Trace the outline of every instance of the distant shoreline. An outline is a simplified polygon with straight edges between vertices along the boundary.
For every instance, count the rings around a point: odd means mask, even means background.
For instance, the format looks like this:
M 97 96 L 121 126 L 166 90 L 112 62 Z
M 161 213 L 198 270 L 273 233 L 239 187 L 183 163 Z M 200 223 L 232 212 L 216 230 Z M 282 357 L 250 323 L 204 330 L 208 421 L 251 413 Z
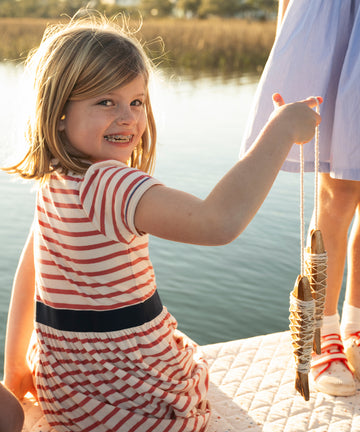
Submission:
M 162 19 L 145 19 L 140 30 L 136 35 L 142 43 L 146 42 L 145 47 L 149 55 L 157 66 L 171 70 L 192 72 L 215 71 L 223 73 L 244 72 L 258 72 L 263 68 L 272 46 L 275 35 L 275 22 L 271 21 L 261 22 L 236 19 L 215 19 L 201 20 L 196 19 L 186 20 L 166 18 Z M 44 30 L 47 24 L 60 22 L 57 20 L 30 18 L 0 18 L 0 35 L 2 42 L 0 46 L 0 61 L 11 61 L 20 62 L 24 60 L 29 50 L 39 45 Z M 130 28 L 135 29 L 139 28 L 139 22 L 130 21 Z

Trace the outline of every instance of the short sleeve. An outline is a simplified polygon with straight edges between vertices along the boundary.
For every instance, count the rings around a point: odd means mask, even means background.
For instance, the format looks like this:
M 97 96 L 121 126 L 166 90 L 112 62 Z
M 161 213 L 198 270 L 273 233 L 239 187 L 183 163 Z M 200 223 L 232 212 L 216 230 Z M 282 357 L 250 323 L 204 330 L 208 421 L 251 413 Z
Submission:
M 135 236 L 142 235 L 136 229 L 134 220 L 136 207 L 143 194 L 151 187 L 162 183 L 144 172 L 129 167 L 123 163 L 111 160 L 97 163 L 92 165 L 85 174 L 84 179 L 80 188 L 80 201 L 86 214 L 100 232 L 112 240 L 124 242 L 128 243 Z

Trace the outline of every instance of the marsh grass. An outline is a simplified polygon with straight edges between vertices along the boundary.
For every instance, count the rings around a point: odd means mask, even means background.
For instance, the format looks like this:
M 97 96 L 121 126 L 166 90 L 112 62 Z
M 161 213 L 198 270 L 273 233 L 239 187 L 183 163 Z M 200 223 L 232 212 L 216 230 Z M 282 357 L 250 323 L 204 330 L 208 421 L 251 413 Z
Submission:
M 164 55 L 158 59 L 163 66 L 188 70 L 213 70 L 217 69 L 223 72 L 240 71 L 252 71 L 263 67 L 269 54 L 275 35 L 275 26 L 273 22 L 251 22 L 235 19 L 222 20 L 218 19 L 206 20 L 175 20 L 168 19 L 162 20 L 145 22 L 142 31 L 144 40 L 150 41 L 157 36 L 162 37 L 164 44 Z M 156 49 L 152 56 L 156 58 Z
M 145 45 L 147 52 L 158 66 L 176 71 L 215 71 L 224 73 L 257 71 L 263 67 L 267 58 L 274 40 L 275 32 L 275 22 L 258 22 L 233 19 L 184 20 L 167 18 L 159 19 L 145 20 L 136 35 Z M 31 48 L 35 47 L 40 43 L 43 32 L 47 24 L 57 22 L 44 19 L 16 18 L 1 18 L 0 23 L 0 60 L 20 61 L 24 59 Z M 139 21 L 130 21 L 130 28 L 135 29 L 139 27 Z
M 3 61 L 5 60 L 18 61 L 24 60 L 29 50 L 39 45 L 45 28 L 49 21 L 42 19 L 18 18 L 0 18 L 0 38 L 1 42 L 0 47 L 0 60 Z

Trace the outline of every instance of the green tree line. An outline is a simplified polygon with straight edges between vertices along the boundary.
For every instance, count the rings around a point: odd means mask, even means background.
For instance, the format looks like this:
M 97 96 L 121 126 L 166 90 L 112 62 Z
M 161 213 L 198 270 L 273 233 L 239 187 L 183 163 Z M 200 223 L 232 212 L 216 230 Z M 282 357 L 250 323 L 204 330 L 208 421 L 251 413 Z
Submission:
M 113 15 L 117 13 L 125 12 L 129 14 L 140 11 L 143 16 L 161 17 L 170 16 L 206 18 L 210 16 L 231 17 L 248 15 L 263 18 L 270 16 L 276 12 L 278 0 L 140 0 L 134 7 L 122 6 L 120 0 L 113 4 L 108 1 L 95 0 L 0 0 L 0 17 L 33 17 L 56 18 L 63 14 L 71 16 L 78 10 L 85 7 L 102 11 L 109 15 Z

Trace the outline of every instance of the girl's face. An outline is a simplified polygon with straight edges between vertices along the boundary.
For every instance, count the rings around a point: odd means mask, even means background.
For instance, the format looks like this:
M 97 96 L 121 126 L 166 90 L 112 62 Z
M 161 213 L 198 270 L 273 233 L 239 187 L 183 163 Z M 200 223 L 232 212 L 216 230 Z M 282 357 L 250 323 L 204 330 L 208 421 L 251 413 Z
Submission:
M 126 163 L 130 157 L 134 149 L 138 145 L 146 127 L 145 101 L 147 90 L 145 81 L 142 76 L 138 76 L 134 80 L 127 84 L 100 96 L 79 101 L 69 101 L 64 112 L 65 118 L 60 119 L 59 130 L 64 131 L 68 141 L 74 148 L 91 157 L 94 162 L 111 159 Z

